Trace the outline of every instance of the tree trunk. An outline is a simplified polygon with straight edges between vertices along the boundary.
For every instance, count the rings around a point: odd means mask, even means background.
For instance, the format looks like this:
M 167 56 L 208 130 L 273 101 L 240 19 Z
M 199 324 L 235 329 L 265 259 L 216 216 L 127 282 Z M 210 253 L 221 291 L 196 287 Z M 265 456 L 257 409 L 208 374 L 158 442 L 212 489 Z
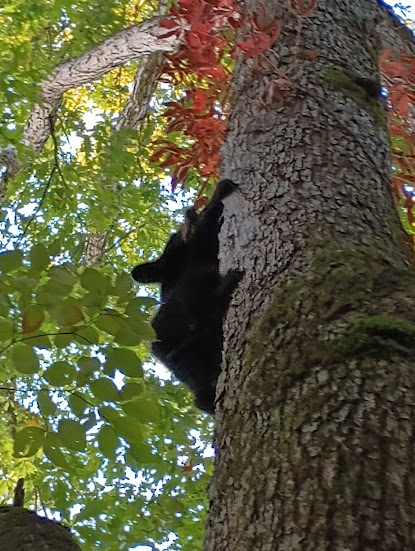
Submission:
M 68 529 L 58 523 L 37 515 L 33 512 L 19 507 L 13 507 L 5 506 L 0 508 L 0 549 L 3 551 L 49 551 L 53 550 L 66 551 L 81 551 L 80 547 L 73 539 Z
M 245 276 L 234 297 L 225 322 L 224 369 L 218 384 L 218 410 L 216 416 L 216 466 L 210 489 L 211 508 L 204 551 L 415 550 L 414 438 L 415 422 L 415 280 L 412 256 L 392 199 L 385 107 L 379 96 L 378 61 L 380 46 L 377 0 L 320 0 L 308 18 L 297 18 L 284 2 L 266 3 L 269 21 L 276 15 L 284 26 L 271 54 L 262 54 L 260 62 L 242 61 L 236 68 L 227 142 L 223 152 L 224 174 L 240 184 L 240 191 L 227 199 L 221 239 L 222 269 L 241 268 Z M 260 13 L 261 2 L 252 1 L 249 6 Z

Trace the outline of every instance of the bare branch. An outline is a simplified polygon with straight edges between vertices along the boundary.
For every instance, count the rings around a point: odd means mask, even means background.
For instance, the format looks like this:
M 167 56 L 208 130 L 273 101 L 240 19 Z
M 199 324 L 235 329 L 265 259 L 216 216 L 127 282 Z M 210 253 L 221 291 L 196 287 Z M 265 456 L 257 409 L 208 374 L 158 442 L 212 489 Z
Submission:
M 123 128 L 128 128 L 137 129 L 143 121 L 146 115 L 149 103 L 157 83 L 160 72 L 162 60 L 162 55 L 158 53 L 143 57 L 136 73 L 132 92 L 126 103 L 123 111 L 120 115 L 115 126 L 115 131 L 119 131 Z M 92 233 L 87 236 L 83 262 L 84 266 L 91 266 L 100 260 L 105 252 L 106 242 L 107 237 L 111 228 L 104 233 Z M 117 193 L 117 186 L 113 185 L 113 192 Z
M 54 121 L 62 96 L 66 91 L 96 80 L 115 68 L 123 65 L 127 62 L 150 54 L 171 52 L 179 47 L 183 40 L 183 33 L 185 26 L 182 21 L 178 21 L 177 32 L 172 33 L 172 29 L 167 29 L 159 24 L 165 17 L 159 16 L 117 32 L 87 52 L 57 66 L 50 77 L 41 84 L 40 103 L 34 107 L 31 115 L 24 128 L 23 141 L 24 145 L 31 148 L 36 155 L 41 151 L 50 134 L 50 120 Z M 7 183 L 19 170 L 15 148 L 8 147 L 0 151 L 0 165 L 4 166 L 6 170 L 2 177 L 2 187 L 0 191 L 0 197 L 5 194 Z
M 156 17 L 118 32 L 87 52 L 56 67 L 50 78 L 43 83 L 41 97 L 42 105 L 35 109 L 24 130 L 24 144 L 31 147 L 37 153 L 41 150 L 49 135 L 49 129 L 48 118 L 54 115 L 64 92 L 96 80 L 115 68 L 123 65 L 127 62 L 152 53 L 161 52 L 171 52 L 179 46 L 182 38 L 173 33 L 166 37 L 166 28 L 159 26 L 163 17 Z
M 142 122 L 147 112 L 149 100 L 150 100 L 156 87 L 161 68 L 162 58 L 162 54 L 152 54 L 142 58 L 140 65 L 136 72 L 133 90 L 129 98 L 126 103 L 123 111 L 120 115 L 115 127 L 117 131 L 123 128 L 128 128 L 137 129 Z

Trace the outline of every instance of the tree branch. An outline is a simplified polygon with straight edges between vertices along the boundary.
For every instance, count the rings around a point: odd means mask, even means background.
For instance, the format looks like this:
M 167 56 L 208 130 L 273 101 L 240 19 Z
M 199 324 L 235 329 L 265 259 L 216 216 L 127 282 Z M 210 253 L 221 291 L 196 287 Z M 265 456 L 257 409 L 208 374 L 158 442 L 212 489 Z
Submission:
M 126 103 L 123 111 L 120 115 L 115 126 L 115 132 L 124 128 L 138 129 L 146 115 L 149 103 L 157 83 L 163 58 L 159 52 L 154 54 L 144 56 L 141 61 L 136 73 L 132 92 Z M 104 233 L 97 232 L 88 235 L 86 239 L 86 244 L 83 259 L 83 264 L 90 267 L 100 260 L 105 252 L 106 242 L 111 227 Z M 115 184 L 113 187 L 114 193 L 118 192 Z
M 36 156 L 41 151 L 50 134 L 50 120 L 55 120 L 57 110 L 64 92 L 93 81 L 101 77 L 113 69 L 123 65 L 127 62 L 150 54 L 170 52 L 178 48 L 182 42 L 185 26 L 183 22 L 178 21 L 177 32 L 172 34 L 172 30 L 164 28 L 160 24 L 165 17 L 159 16 L 117 32 L 87 52 L 57 66 L 49 78 L 41 83 L 40 103 L 35 106 L 25 126 L 23 136 L 23 145 L 31 148 Z M 16 151 L 12 145 L 0 151 L 0 164 L 7 170 L 3 173 L 0 194 L 5 194 L 7 183 L 19 170 Z

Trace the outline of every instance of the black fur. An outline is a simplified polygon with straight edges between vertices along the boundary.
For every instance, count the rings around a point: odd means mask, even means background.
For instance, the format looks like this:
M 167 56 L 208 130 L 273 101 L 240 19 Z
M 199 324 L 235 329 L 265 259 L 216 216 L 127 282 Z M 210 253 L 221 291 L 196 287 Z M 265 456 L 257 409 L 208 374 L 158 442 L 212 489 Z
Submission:
M 188 246 L 188 242 L 195 226 L 198 216 L 197 212 L 193 209 L 189 209 L 186 214 L 186 219 L 180 230 L 172 235 L 169 240 L 161 257 L 156 261 L 143 264 L 136 266 L 132 271 L 132 277 L 137 281 L 143 283 L 161 283 L 161 299 L 163 303 L 166 299 L 168 294 L 177 282 L 182 271 L 187 262 Z
M 153 354 L 194 392 L 197 406 L 213 414 L 216 383 L 220 370 L 223 337 L 222 322 L 232 295 L 241 277 L 241 273 L 234 270 L 223 276 L 219 274 L 218 251 L 218 237 L 223 209 L 222 200 L 236 189 L 236 185 L 230 180 L 224 180 L 219 183 L 210 203 L 199 216 L 192 208 L 186 215 L 186 220 L 180 231 L 171 237 L 160 259 L 134 268 L 132 275 L 138 282 L 161 282 L 161 295 L 162 303 L 152 323 L 158 339 L 152 346 Z

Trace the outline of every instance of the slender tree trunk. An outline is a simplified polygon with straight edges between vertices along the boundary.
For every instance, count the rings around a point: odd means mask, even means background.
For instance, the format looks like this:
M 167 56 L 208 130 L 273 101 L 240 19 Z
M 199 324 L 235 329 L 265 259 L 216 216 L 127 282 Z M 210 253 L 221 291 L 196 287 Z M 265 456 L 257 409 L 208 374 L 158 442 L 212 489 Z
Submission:
M 381 49 L 378 33 L 378 3 L 374 0 L 319 0 L 309 18 L 297 19 L 284 2 L 266 2 L 269 20 L 275 16 L 284 23 L 281 37 L 255 68 L 251 59 L 238 64 L 234 79 L 234 95 L 224 156 L 224 175 L 240 183 L 240 191 L 227 200 L 222 235 L 222 268 L 240 268 L 245 272 L 225 321 L 224 370 L 219 381 L 216 435 L 216 466 L 210 489 L 211 508 L 204 551 L 415 550 L 414 436 L 415 426 L 415 280 L 411 254 L 392 199 L 385 109 L 378 93 L 379 79 L 377 61 Z M 260 2 L 252 1 L 249 8 L 260 12 Z

